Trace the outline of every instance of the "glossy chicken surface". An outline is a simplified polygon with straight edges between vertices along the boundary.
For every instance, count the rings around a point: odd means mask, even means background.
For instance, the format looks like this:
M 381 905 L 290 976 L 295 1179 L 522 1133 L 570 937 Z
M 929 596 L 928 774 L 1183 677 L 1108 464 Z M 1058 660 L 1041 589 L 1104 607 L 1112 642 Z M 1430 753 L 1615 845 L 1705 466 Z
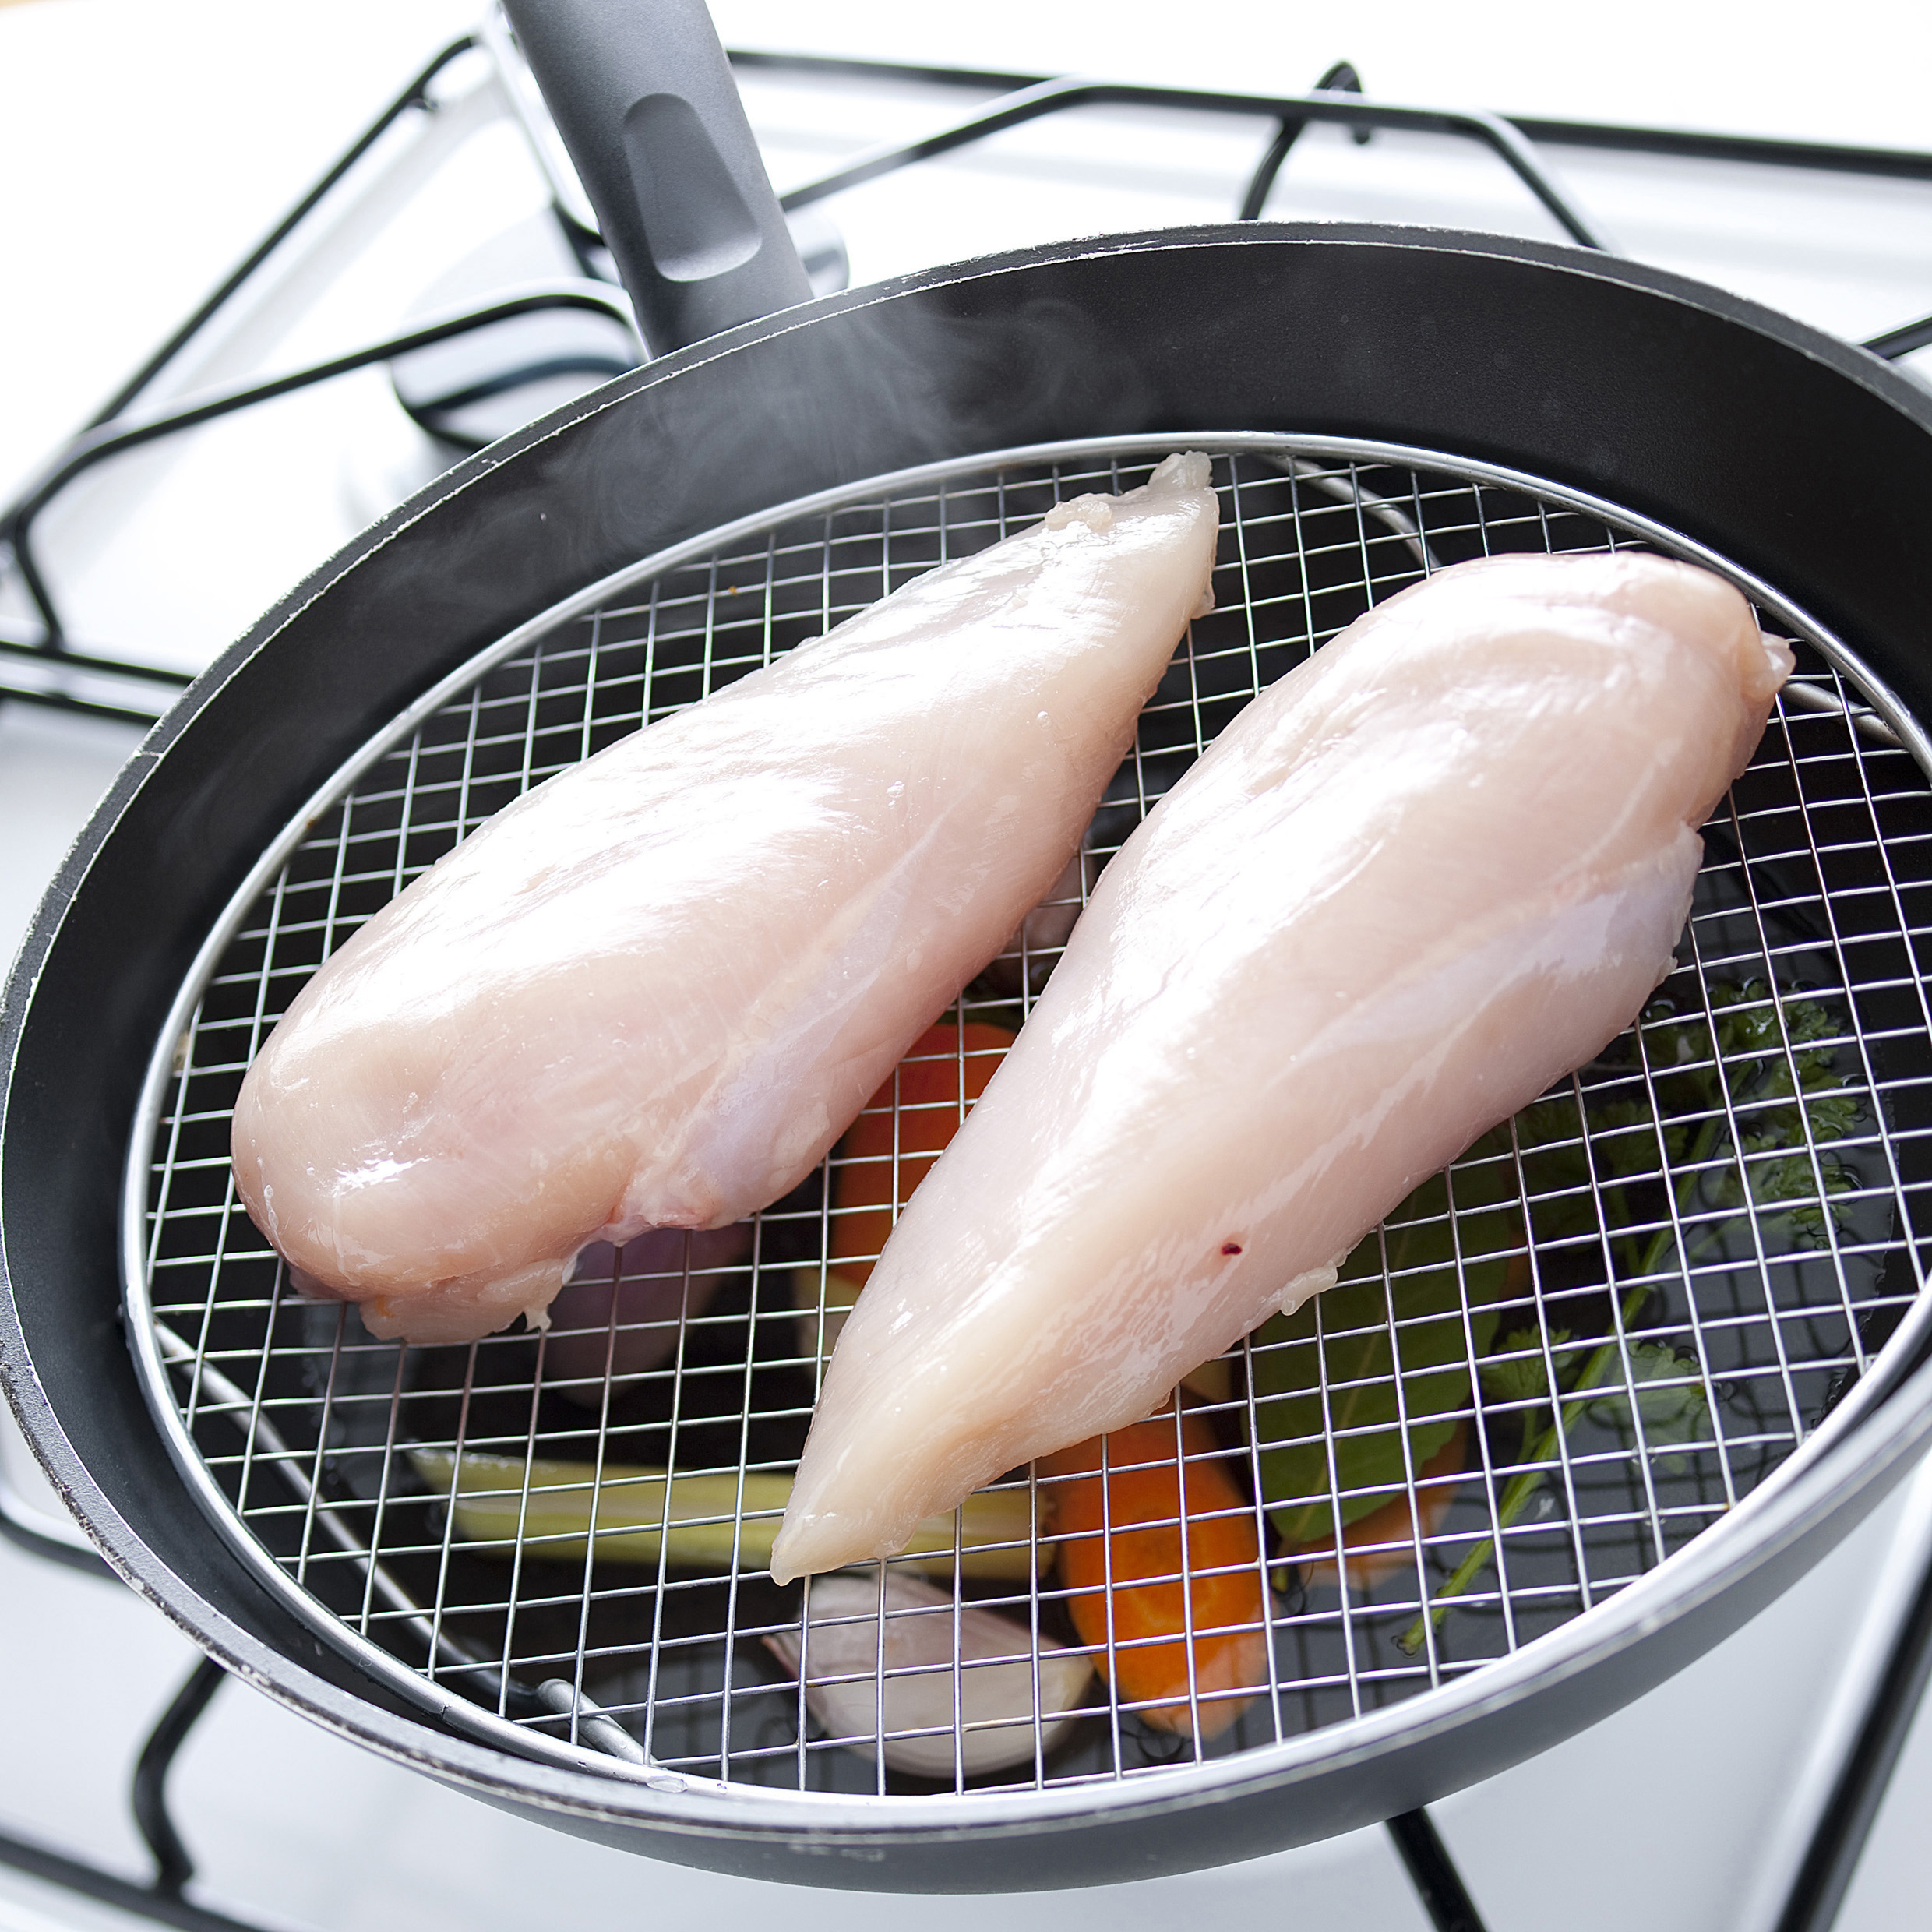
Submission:
M 1206 608 L 1218 516 L 1204 457 L 1171 457 L 1141 490 L 1063 502 L 1030 531 L 925 575 L 827 635 L 550 781 L 487 823 L 355 934 L 301 991 L 249 1071 L 233 1119 L 234 1171 L 249 1212 L 308 1291 L 354 1299 L 373 1333 L 422 1342 L 469 1340 L 544 1310 L 586 1243 L 626 1243 L 646 1229 L 721 1227 L 780 1197 L 809 1173 L 913 1041 L 998 948 L 1065 868 L 1189 619 Z
M 911 1526 L 1008 1468 L 1148 1415 L 1189 1369 L 1327 1285 L 1352 1246 L 1417 1183 L 1616 1036 L 1671 967 L 1702 852 L 1698 829 L 1750 756 L 1791 658 L 1721 579 L 1689 566 L 1632 555 L 1487 559 L 1449 569 L 1376 609 L 1250 705 L 1144 823 L 1107 869 L 1042 997 L 984 1096 L 903 1215 L 834 1352 L 772 1567 L 781 1581 L 897 1550 Z

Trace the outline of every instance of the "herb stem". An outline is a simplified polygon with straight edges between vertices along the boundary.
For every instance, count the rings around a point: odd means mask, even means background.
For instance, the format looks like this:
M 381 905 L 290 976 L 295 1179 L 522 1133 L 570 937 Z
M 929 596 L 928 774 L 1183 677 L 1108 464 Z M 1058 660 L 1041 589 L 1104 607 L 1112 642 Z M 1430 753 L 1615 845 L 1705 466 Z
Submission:
M 1624 1358 L 1621 1335 L 1606 1339 L 1592 1354 L 1539 1438 L 1525 1449 L 1525 1467 L 1507 1484 L 1498 1504 L 1494 1529 L 1473 1546 L 1433 1597 L 1427 1608 L 1396 1641 L 1403 1653 L 1412 1657 L 1423 1646 L 1427 1625 L 1440 1628 L 1454 1599 L 1465 1592 L 1493 1558 L 1499 1535 L 1518 1519 L 1546 1479 L 1546 1465 L 1556 1453 L 1611 1366 Z M 1620 1328 L 1625 1332 L 1637 1321 L 1655 1288 L 1652 1278 L 1661 1268 L 1676 1242 L 1676 1227 L 1687 1211 L 1703 1166 L 1714 1150 L 1721 1124 L 1715 1116 L 1704 1123 L 1690 1152 L 1689 1169 L 1675 1190 L 1676 1216 L 1671 1224 L 1658 1230 L 1638 1260 L 1634 1272 L 1641 1278 L 1623 1300 Z M 1525 1437 L 1535 1410 L 1525 1414 Z

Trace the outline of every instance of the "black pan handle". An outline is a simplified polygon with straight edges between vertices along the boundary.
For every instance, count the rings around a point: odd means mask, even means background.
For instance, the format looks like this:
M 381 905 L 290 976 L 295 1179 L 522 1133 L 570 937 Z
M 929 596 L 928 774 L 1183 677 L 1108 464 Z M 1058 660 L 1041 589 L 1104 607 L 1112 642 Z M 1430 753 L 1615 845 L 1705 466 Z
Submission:
M 506 12 L 587 192 L 653 354 L 661 354 L 808 299 L 813 292 L 770 182 L 703 0 L 503 0 Z

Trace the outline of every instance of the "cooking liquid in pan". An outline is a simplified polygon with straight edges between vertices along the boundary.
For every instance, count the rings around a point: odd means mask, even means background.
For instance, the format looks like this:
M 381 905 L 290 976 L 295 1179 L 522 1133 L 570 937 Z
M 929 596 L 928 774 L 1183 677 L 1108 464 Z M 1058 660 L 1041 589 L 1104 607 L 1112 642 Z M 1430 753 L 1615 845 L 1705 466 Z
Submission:
M 1088 834 L 1086 882 L 1243 703 L 1377 602 L 1439 566 L 1490 552 L 1676 545 L 1663 533 L 1550 490 L 1518 488 L 1447 459 L 1281 437 L 1198 437 L 967 466 L 775 519 L 658 566 L 507 642 L 375 744 L 230 908 L 156 1057 L 130 1182 L 126 1265 L 143 1368 L 170 1446 L 223 1532 L 316 1628 L 422 1702 L 470 1706 L 465 1724 L 513 1748 L 583 1763 L 647 1754 L 669 1776 L 828 1792 L 1029 1789 L 1141 1775 L 1346 1722 L 1511 1655 L 1653 1569 L 1781 1467 L 1881 1346 L 1912 1298 L 1911 1202 L 1927 1181 L 1922 1127 L 1932 1024 L 1919 957 L 1932 798 L 1920 767 L 1788 611 L 1765 612 L 1768 629 L 1800 631 L 1797 668 L 1751 764 L 1714 820 L 1680 962 L 1634 1029 L 1408 1203 L 1359 1252 L 1347 1285 L 1243 1342 L 1190 1408 L 1211 1425 L 1260 1548 L 1268 1663 L 1232 1725 L 1162 1728 L 1114 1691 L 1105 1654 L 1063 1737 L 1037 1726 L 1031 1761 L 936 1781 L 887 1769 L 872 1735 L 829 1736 L 761 1638 L 799 1630 L 807 1586 L 776 1588 L 763 1567 L 777 1514 L 743 1479 L 789 1473 L 802 1447 L 821 1368 L 794 1299 L 824 1297 L 835 1170 L 843 1155 L 756 1219 L 742 1264 L 662 1267 L 608 1359 L 659 1364 L 628 1375 L 561 1374 L 543 1338 L 516 1331 L 466 1346 L 408 1350 L 369 1340 L 347 1308 L 303 1303 L 236 1200 L 227 1165 L 229 1109 L 252 1054 L 318 964 L 420 871 L 528 786 L 806 640 L 933 564 L 1024 527 L 1061 496 L 1137 485 L 1169 447 L 1209 448 L 1224 511 L 1212 612 L 1183 643 Z M 999 1577 L 943 1578 L 944 1588 L 1063 1645 L 1081 1648 L 1061 1577 L 1026 1546 L 1052 1539 L 1053 1483 L 1022 1469 L 1003 1481 L 1019 1525 Z M 714 1568 L 688 1567 L 650 1536 L 665 1491 L 622 1482 L 633 1465 L 710 1477 Z M 1058 954 L 1027 940 L 962 992 L 958 1017 L 1017 1028 Z M 493 1488 L 490 1555 L 471 1547 L 448 1501 L 460 1467 Z M 593 1519 L 613 1558 L 586 1551 Z

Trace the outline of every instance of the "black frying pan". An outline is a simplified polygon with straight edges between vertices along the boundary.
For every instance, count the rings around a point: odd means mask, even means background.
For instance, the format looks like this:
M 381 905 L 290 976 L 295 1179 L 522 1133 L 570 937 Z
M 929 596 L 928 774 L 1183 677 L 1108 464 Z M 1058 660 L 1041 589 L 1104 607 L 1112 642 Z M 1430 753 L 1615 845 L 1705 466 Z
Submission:
M 658 359 L 461 465 L 371 530 L 285 599 L 200 679 L 123 771 L 43 904 L 7 989 L 0 1033 L 6 1084 L 0 1126 L 0 1373 L 48 1474 L 121 1574 L 231 1669 L 302 1712 L 395 1757 L 571 1830 L 689 1862 L 810 1882 L 943 1888 L 1085 1883 L 1249 1855 L 1405 1809 L 1549 1743 L 1647 1688 L 1748 1616 L 1846 1530 L 1909 1461 L 1932 1417 L 1912 1320 L 1853 1399 L 1860 1419 L 1785 1488 L 1748 1542 L 1678 1560 L 1683 1584 L 1656 1627 L 1581 1643 L 1541 1682 L 1521 1673 L 1437 1723 L 1381 1729 L 1295 1765 L 1228 1758 L 1197 1777 L 1027 1804 L 908 1799 L 896 1817 L 651 1786 L 522 1757 L 460 1735 L 314 1635 L 215 1535 L 163 1449 L 121 1336 L 118 1201 L 141 1074 L 192 957 L 264 846 L 346 756 L 439 679 L 520 623 L 633 560 L 788 500 L 923 462 L 1065 439 L 1272 429 L 1421 447 L 1524 472 L 1662 523 L 1765 580 L 1848 643 L 1910 717 L 1932 716 L 1923 622 L 1932 601 L 1932 407 L 1884 365 L 1778 316 L 1673 277 L 1563 248 L 1423 231 L 1253 224 L 1104 238 L 950 267 L 764 315 L 801 292 L 774 218 L 716 129 L 717 76 L 635 72 L 620 37 L 596 69 L 605 97 L 585 106 L 547 76 L 565 126 L 622 127 L 636 100 L 672 98 L 643 152 L 710 153 L 722 244 L 700 224 L 663 246 L 629 234 L 592 146 L 578 147 Z M 585 14 L 547 1 L 516 9 L 542 72 Z

